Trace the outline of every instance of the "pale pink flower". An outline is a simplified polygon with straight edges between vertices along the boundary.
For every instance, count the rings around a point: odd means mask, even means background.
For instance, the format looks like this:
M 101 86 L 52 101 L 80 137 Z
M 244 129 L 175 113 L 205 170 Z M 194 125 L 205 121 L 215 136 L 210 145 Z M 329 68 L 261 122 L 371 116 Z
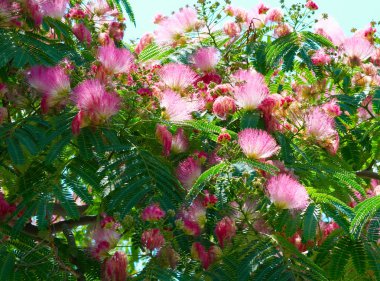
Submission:
M 107 258 L 104 262 L 103 273 L 103 279 L 101 280 L 108 281 L 125 281 L 127 278 L 127 268 L 128 262 L 125 253 L 118 251 L 117 250 L 111 258 Z
M 110 228 L 103 228 L 99 226 L 98 225 L 92 233 L 91 231 L 91 237 L 93 241 L 92 251 L 92 255 L 96 258 L 99 259 L 105 256 L 107 252 L 116 246 L 120 238 L 120 234 L 114 229 Z
M 314 27 L 316 33 L 321 35 L 327 38 L 328 39 L 337 46 L 339 46 L 343 43 L 345 39 L 345 35 L 343 30 L 340 26 L 336 20 L 331 17 L 330 17 L 326 19 L 320 18 Z
M 322 105 L 322 110 L 324 110 L 329 116 L 333 117 L 333 118 L 341 115 L 342 113 L 342 112 L 339 105 L 337 103 L 337 99 L 331 99 L 330 101 Z
M 226 35 L 232 38 L 238 36 L 240 34 L 241 30 L 241 28 L 237 23 L 233 22 L 228 22 L 224 24 L 223 30 Z
M 112 10 L 107 2 L 107 0 L 93 0 L 89 2 L 87 6 L 91 13 L 98 15 L 96 16 L 101 16 Z
M 236 226 L 234 220 L 228 217 L 224 217 L 221 221 L 218 222 L 215 228 L 215 234 L 217 237 L 219 244 L 222 248 L 225 246 L 225 243 L 230 241 L 236 234 Z
M 144 209 L 141 216 L 143 221 L 157 221 L 159 220 L 165 216 L 165 211 L 162 210 L 158 204 L 152 204 Z
M 178 168 L 177 166 L 176 173 L 177 177 L 184 187 L 189 190 L 193 185 L 202 172 L 200 163 L 192 157 L 189 157 L 179 163 Z
M 156 229 L 152 229 L 144 231 L 141 238 L 141 242 L 144 247 L 151 251 L 156 250 L 154 249 L 159 249 L 164 245 L 165 241 L 164 237 L 161 233 L 159 229 L 155 228 Z
M 247 128 L 242 131 L 238 133 L 238 142 L 243 152 L 248 158 L 255 159 L 262 159 L 269 158 L 280 150 L 280 148 L 277 144 L 274 138 L 264 130 Z
M 197 74 L 189 67 L 185 65 L 181 64 L 174 63 L 170 63 L 163 66 L 158 73 L 161 80 L 167 86 L 173 90 L 177 91 L 182 90 L 193 84 L 197 78 Z
M 266 187 L 270 198 L 273 203 L 278 207 L 284 209 L 305 209 L 309 202 L 309 197 L 305 187 L 292 177 L 287 174 L 281 174 L 271 177 L 267 182 Z
M 172 144 L 172 135 L 169 131 L 166 126 L 158 124 L 156 127 L 156 136 L 159 141 L 163 146 L 163 155 L 165 156 L 169 156 Z
M 201 71 L 208 72 L 214 70 L 220 59 L 220 54 L 218 50 L 216 48 L 212 47 L 205 47 L 198 49 L 192 57 L 193 62 L 195 67 L 201 70 Z
M 115 93 L 107 93 L 103 85 L 97 80 L 86 80 L 78 85 L 73 92 L 73 100 L 77 106 L 80 111 L 74 119 L 72 125 L 73 133 L 75 134 L 79 133 L 80 128 L 86 126 L 90 123 L 96 125 L 102 123 L 112 116 L 118 112 L 121 100 L 119 96 Z
M 64 69 L 58 66 L 53 67 L 33 66 L 27 74 L 29 84 L 38 91 L 43 94 L 41 104 L 42 110 L 45 114 L 49 109 L 49 108 L 54 106 L 59 105 L 65 101 L 70 90 L 70 80 Z
M 226 96 L 221 96 L 217 97 L 213 104 L 213 112 L 216 116 L 222 120 L 226 120 L 226 119 L 229 114 L 233 114 L 236 110 L 235 100 L 230 97 Z
M 199 200 L 195 200 L 187 210 L 182 210 L 179 214 L 179 218 L 180 226 L 186 234 L 194 236 L 198 236 L 202 233 L 201 232 L 204 227 L 206 220 L 206 210 L 201 201 Z
M 167 18 L 167 17 L 161 14 L 156 14 L 154 17 L 153 23 L 155 24 L 159 24 L 164 20 Z
M 356 65 L 358 65 L 363 61 L 369 58 L 375 53 L 375 49 L 373 45 L 365 39 L 360 37 L 356 37 L 354 36 L 350 38 L 348 38 L 342 43 L 341 50 L 348 58 L 350 63 Z
M 139 54 L 149 45 L 153 42 L 154 38 L 154 36 L 150 33 L 145 33 L 141 38 L 135 49 L 135 53 L 138 54 Z
M 247 13 L 247 17 L 245 21 L 245 22 L 248 27 L 255 28 L 260 28 L 264 27 L 267 22 L 267 16 L 266 14 L 269 9 L 267 10 L 265 10 L 266 6 L 263 10 L 263 5 L 260 3 Z
M 376 32 L 376 30 L 370 23 L 366 28 L 359 30 L 354 33 L 354 36 L 359 37 L 361 37 L 367 40 L 372 43 L 373 43 L 374 38 L 373 37 Z
M 372 96 L 368 96 L 362 101 L 361 105 L 362 106 L 358 108 L 358 114 L 359 120 L 364 121 L 369 119 L 373 116 L 375 116 L 375 114 L 373 110 L 373 103 L 372 105 L 373 98 Z
M 209 250 L 207 252 L 204 246 L 198 242 L 196 242 L 192 244 L 191 253 L 192 257 L 197 260 L 201 262 L 203 268 L 207 270 L 209 266 L 221 257 L 222 253 L 221 249 L 218 246 L 214 245 L 210 246 Z
M 232 80 L 237 84 L 247 83 L 248 82 L 252 80 L 257 79 L 256 75 L 258 74 L 256 70 L 252 69 L 246 69 L 248 70 L 242 69 L 237 70 L 232 76 Z M 260 74 L 259 75 L 260 77 Z
M 283 17 L 283 11 L 277 8 L 273 8 L 268 11 L 266 19 L 267 21 L 276 22 L 278 23 L 282 21 Z
M 64 16 L 68 6 L 69 2 L 69 0 L 40 0 L 40 4 L 43 15 L 46 16 L 58 19 L 60 19 Z
M 73 26 L 72 31 L 73 33 L 77 38 L 80 42 L 84 42 L 87 43 L 88 47 L 91 44 L 92 40 L 91 32 L 89 30 L 83 23 L 77 23 Z
M 198 103 L 195 101 L 193 101 L 183 98 L 178 94 L 170 90 L 165 90 L 162 94 L 160 100 L 160 106 L 164 109 L 163 114 L 163 118 L 170 121 L 175 122 L 187 121 L 192 119 L 192 112 L 197 111 L 198 109 Z
M 43 14 L 41 9 L 40 4 L 38 0 L 25 0 L 25 6 L 28 13 L 34 22 L 35 25 L 37 26 L 41 25 L 43 17 Z
M 188 148 L 189 146 L 189 142 L 185 134 L 184 135 L 184 131 L 182 128 L 178 128 L 176 132 L 173 136 L 171 146 L 171 150 L 175 153 L 181 153 L 185 152 Z
M 274 33 L 275 38 L 279 38 L 287 35 L 293 32 L 293 27 L 292 27 L 287 23 L 281 23 L 275 28 Z
M 335 154 L 339 146 L 339 137 L 338 133 L 335 128 L 335 124 L 334 119 L 323 111 L 323 109 L 316 107 L 310 111 L 310 113 L 306 115 L 305 119 L 306 133 L 307 136 L 315 139 L 317 143 L 328 150 L 331 154 Z
M 329 64 L 331 62 L 331 58 L 328 54 L 327 55 L 323 49 L 319 49 L 311 56 L 311 60 L 314 65 L 320 66 Z
M 318 10 L 318 5 L 314 2 L 312 0 L 308 0 L 306 4 L 305 3 L 305 7 L 311 10 Z
M 116 74 L 129 72 L 133 69 L 135 65 L 133 56 L 130 51 L 124 48 L 118 48 L 112 44 L 111 45 L 99 47 L 98 52 L 98 59 L 101 63 L 108 73 Z

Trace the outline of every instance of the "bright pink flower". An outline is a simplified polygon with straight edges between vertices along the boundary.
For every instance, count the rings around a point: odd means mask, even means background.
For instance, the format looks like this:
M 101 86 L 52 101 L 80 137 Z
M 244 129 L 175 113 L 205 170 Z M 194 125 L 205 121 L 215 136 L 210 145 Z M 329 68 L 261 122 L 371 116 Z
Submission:
M 329 64 L 331 62 L 331 58 L 328 54 L 327 55 L 323 49 L 319 49 L 311 56 L 311 60 L 314 65 L 320 66 Z
M 235 100 L 230 97 L 226 96 L 221 96 L 217 97 L 213 104 L 213 112 L 216 116 L 222 120 L 226 120 L 226 119 L 229 114 L 233 114 L 236 110 Z
M 184 135 L 184 131 L 182 128 L 178 128 L 176 132 L 173 136 L 172 140 L 171 149 L 174 153 L 181 153 L 185 152 L 188 148 L 189 147 L 189 143 L 187 138 L 185 134 Z
M 204 207 L 208 208 L 213 206 L 217 203 L 218 199 L 217 198 L 214 194 L 209 194 L 211 193 L 207 190 L 204 190 L 204 196 L 203 201 L 202 203 Z
M 43 1 L 40 1 L 41 9 L 44 16 L 60 19 L 64 16 L 69 3 L 69 0 L 47 0 Z
M 265 83 L 265 80 L 263 75 L 259 73 L 248 73 L 243 76 L 246 79 L 246 83 L 240 86 L 236 86 L 234 90 L 234 97 L 238 106 L 243 109 L 249 110 L 253 110 L 257 108 L 261 103 L 269 94 L 269 90 Z M 241 72 L 240 76 L 243 74 Z
M 107 93 L 103 85 L 97 80 L 86 80 L 78 85 L 73 92 L 73 100 L 77 106 L 80 111 L 76 117 L 73 121 L 73 130 L 79 126 L 79 128 L 85 127 L 90 123 L 97 125 L 104 122 L 113 115 L 114 115 L 118 112 L 120 103 L 121 101 L 119 96 L 115 93 Z
M 232 38 L 235 37 L 240 34 L 241 30 L 241 28 L 237 23 L 233 22 L 228 22 L 224 24 L 223 30 L 226 35 Z
M 264 130 L 247 128 L 242 131 L 238 133 L 238 142 L 244 153 L 248 158 L 255 159 L 262 159 L 269 158 L 280 150 L 280 148 L 277 144 L 274 138 Z
M 0 126 L 6 119 L 7 121 L 8 115 L 8 111 L 6 107 L 0 107 Z
M 84 19 L 86 16 L 86 14 L 77 3 L 74 7 L 72 7 L 66 15 L 67 18 L 70 18 L 78 20 L 80 19 Z
M 91 237 L 93 240 L 92 254 L 95 258 L 100 259 L 105 256 L 107 252 L 116 246 L 120 238 L 120 235 L 115 229 L 111 228 L 103 228 L 99 226 L 98 225 L 92 233 L 91 232 Z
M 197 260 L 201 261 L 202 266 L 206 269 L 210 266 L 210 262 L 208 253 L 204 247 L 203 245 L 198 242 L 196 242 L 192 244 L 191 253 L 192 257 Z
M 375 50 L 374 46 L 364 38 L 358 37 L 352 36 L 354 37 L 348 38 L 347 38 L 343 43 L 341 47 L 342 51 L 348 58 L 350 63 L 354 65 L 358 65 L 363 61 L 369 58 L 374 54 Z
M 320 108 L 317 107 L 311 110 L 309 114 L 307 114 L 305 118 L 306 132 L 307 136 L 315 139 L 317 143 L 328 150 L 332 154 L 336 154 L 339 144 L 339 136 L 335 128 L 335 123 L 333 118 L 327 114 Z
M 145 33 L 141 38 L 135 49 L 135 53 L 138 54 L 139 54 L 149 45 L 153 42 L 154 38 L 154 36 L 150 33 Z
M 220 222 L 218 222 L 215 228 L 215 233 L 217 237 L 219 244 L 222 248 L 225 246 L 225 243 L 230 241 L 236 234 L 236 226 L 234 220 L 228 217 L 224 217 Z
M 319 222 L 319 225 L 322 237 L 321 238 L 322 241 L 324 241 L 327 237 L 328 236 L 335 230 L 339 228 L 339 226 L 336 222 L 332 221 L 330 222 Z
M 72 31 L 73 33 L 77 38 L 80 42 L 84 42 L 87 43 L 88 47 L 91 44 L 92 40 L 91 32 L 89 30 L 83 23 L 77 23 L 73 26 Z
M 144 209 L 141 216 L 142 216 L 142 220 L 147 221 L 157 221 L 164 217 L 165 215 L 165 211 L 162 210 L 158 204 L 152 204 Z
M 192 57 L 193 62 L 195 67 L 205 72 L 209 72 L 213 70 L 214 70 L 220 59 L 220 54 L 218 50 L 216 48 L 212 47 L 205 47 L 198 49 Z
M 331 99 L 330 101 L 322 105 L 322 110 L 323 110 L 330 116 L 334 118 L 341 115 L 342 113 L 342 112 L 339 105 L 337 103 L 337 99 Z
M 305 3 L 305 7 L 311 10 L 318 10 L 318 5 L 314 2 L 312 0 L 308 0 L 306 4 Z
M 185 89 L 196 81 L 197 75 L 191 68 L 185 65 L 181 64 L 173 63 L 169 63 L 161 68 L 159 72 L 160 79 L 166 85 L 173 90 L 177 91 Z
M 187 99 L 183 98 L 177 93 L 170 90 L 165 90 L 162 94 L 160 101 L 160 105 L 163 110 L 163 119 L 172 121 L 173 122 L 178 122 L 190 120 L 192 119 L 192 112 L 199 110 L 198 109 L 198 103 L 195 101 L 191 101 Z
M 43 17 L 43 15 L 41 9 L 40 4 L 38 0 L 26 0 L 25 2 L 25 6 L 27 11 L 33 20 L 35 25 L 37 26 L 41 25 Z
M 270 8 L 263 3 L 259 3 L 256 8 L 259 14 L 266 14 Z
M 32 87 L 41 92 L 43 95 L 42 103 L 41 104 L 42 110 L 45 114 L 49 109 L 49 108 L 60 104 L 65 101 L 70 90 L 70 80 L 64 69 L 58 66 L 53 67 L 35 66 L 30 69 L 31 70 L 27 73 L 28 81 Z
M 231 136 L 225 128 L 223 128 L 222 127 L 221 132 L 218 136 L 217 141 L 218 143 L 222 143 L 229 142 L 231 140 Z
M 343 30 L 336 21 L 336 20 L 330 17 L 326 19 L 320 18 L 314 27 L 316 33 L 321 35 L 325 37 L 335 44 L 337 46 L 339 46 L 343 43 L 345 39 L 345 35 Z
M 10 204 L 5 200 L 4 195 L 1 191 L 0 194 L 0 221 L 5 218 L 6 218 L 6 216 L 12 213 L 16 210 L 16 206 L 12 204 Z
M 109 26 L 109 31 L 108 29 L 109 36 L 115 40 L 116 41 L 120 41 L 122 40 L 124 36 L 124 32 L 125 26 L 123 23 L 117 22 L 111 22 L 111 24 Z
M 101 63 L 108 73 L 116 74 L 129 72 L 135 66 L 134 62 L 134 58 L 132 54 L 126 49 L 122 48 L 118 48 L 112 44 L 111 45 L 99 47 L 98 54 L 98 59 Z
M 200 235 L 202 230 L 204 227 L 206 220 L 206 210 L 201 201 L 199 200 L 195 200 L 188 209 L 182 209 L 179 214 L 179 220 L 178 218 L 179 225 L 187 235 L 198 236 Z
M 125 281 L 127 277 L 127 265 L 128 263 L 126 255 L 122 252 L 116 251 L 112 257 L 105 260 L 104 263 L 103 279 L 101 280 L 108 281 Z
M 278 207 L 284 209 L 305 209 L 309 202 L 309 197 L 305 187 L 292 177 L 287 174 L 281 174 L 271 177 L 267 182 L 266 187 L 270 198 L 273 203 Z
M 179 180 L 186 189 L 190 189 L 193 185 L 202 172 L 199 162 L 192 157 L 189 157 L 184 160 L 180 162 L 176 170 L 176 173 Z
M 283 17 L 283 13 L 280 9 L 276 8 L 273 8 L 268 11 L 266 19 L 269 21 L 273 22 L 277 22 L 278 23 L 282 21 Z
M 141 240 L 142 245 L 148 249 L 148 250 L 152 251 L 155 249 L 159 249 L 164 245 L 165 241 L 164 237 L 161 233 L 159 229 L 155 228 L 156 229 L 152 229 L 144 231 L 142 235 Z
M 166 126 L 158 124 L 156 128 L 156 136 L 159 141 L 163 146 L 163 155 L 165 156 L 169 156 L 172 144 L 172 135 L 168 130 L 166 127 Z

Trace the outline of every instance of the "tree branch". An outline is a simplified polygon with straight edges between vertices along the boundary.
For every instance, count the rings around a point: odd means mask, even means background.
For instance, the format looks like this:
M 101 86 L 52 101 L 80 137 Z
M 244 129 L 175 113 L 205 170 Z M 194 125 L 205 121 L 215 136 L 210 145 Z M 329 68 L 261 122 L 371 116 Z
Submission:
M 360 171 L 356 172 L 356 174 L 358 177 L 365 178 L 375 179 L 380 180 L 380 175 L 374 172 L 365 170 L 364 171 Z

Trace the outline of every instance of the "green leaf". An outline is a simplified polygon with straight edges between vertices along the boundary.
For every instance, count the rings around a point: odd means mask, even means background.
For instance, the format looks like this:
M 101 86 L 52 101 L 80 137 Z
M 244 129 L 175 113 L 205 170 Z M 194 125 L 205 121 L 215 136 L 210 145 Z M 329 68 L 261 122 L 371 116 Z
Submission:
M 374 93 L 372 102 L 374 113 L 379 114 L 380 114 L 380 89 L 376 89 Z
M 233 163 L 245 163 L 249 165 L 250 167 L 262 170 L 268 173 L 273 175 L 277 172 L 279 172 L 279 169 L 275 166 L 257 161 L 258 160 L 253 160 L 245 158 L 242 158 Z
M 13 277 L 15 266 L 15 261 L 16 263 L 15 257 L 13 253 L 7 253 L 7 255 L 4 262 L 1 267 L 0 274 L 0 280 L 4 281 L 13 280 L 14 280 Z
M 79 219 L 80 215 L 76 204 L 73 198 L 73 194 L 66 188 L 58 186 L 54 186 L 54 193 L 57 198 L 60 202 L 60 205 L 64 208 L 67 213 L 67 215 L 75 219 Z
M 308 242 L 306 241 L 314 240 L 316 236 L 317 227 L 319 219 L 319 211 L 314 204 L 310 204 L 306 210 L 304 215 L 303 224 L 303 234 L 302 238 L 303 242 Z
M 7 144 L 8 152 L 12 161 L 15 165 L 21 165 L 25 163 L 25 158 L 23 152 L 19 143 L 17 139 L 13 137 L 11 137 L 6 140 Z
M 260 116 L 260 113 L 256 111 L 246 111 L 241 118 L 240 125 L 241 130 L 248 128 L 263 128 L 263 123 Z
M 355 215 L 351 222 L 350 231 L 351 234 L 354 239 L 358 239 L 364 227 L 370 218 L 372 218 L 380 209 L 380 196 L 376 196 L 371 198 L 370 198 L 358 204 L 354 209 Z

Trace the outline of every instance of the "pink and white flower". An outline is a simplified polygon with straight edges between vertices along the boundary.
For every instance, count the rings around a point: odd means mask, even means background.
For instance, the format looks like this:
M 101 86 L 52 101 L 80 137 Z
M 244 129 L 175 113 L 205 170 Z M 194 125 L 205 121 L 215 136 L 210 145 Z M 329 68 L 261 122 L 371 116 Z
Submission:
M 118 251 L 116 251 L 112 257 L 108 258 L 104 261 L 103 268 L 103 279 L 101 280 L 108 281 L 125 281 L 127 277 L 127 268 L 128 262 L 125 253 Z
M 170 63 L 163 66 L 158 73 L 161 80 L 165 85 L 175 91 L 179 91 L 185 89 L 196 81 L 197 75 L 191 68 L 185 65 L 176 63 Z
M 99 47 L 98 54 L 98 59 L 106 71 L 113 74 L 126 73 L 132 70 L 135 65 L 133 56 L 127 49 L 123 48 L 118 48 L 112 44 L 111 45 Z
M 163 110 L 163 119 L 165 119 L 174 122 L 180 122 L 190 120 L 192 119 L 192 112 L 197 111 L 199 106 L 198 102 L 183 98 L 177 93 L 170 90 L 165 90 L 162 94 L 160 98 L 160 106 Z
M 244 153 L 248 158 L 255 159 L 265 159 L 270 157 L 277 153 L 280 149 L 276 142 L 274 138 L 264 130 L 247 128 L 242 131 L 238 133 L 238 142 Z
M 45 16 L 51 17 L 53 18 L 60 19 L 64 16 L 67 9 L 68 8 L 69 0 L 40 0 L 40 4 L 42 13 Z
M 157 221 L 159 220 L 165 216 L 165 211 L 162 210 L 158 204 L 152 204 L 144 209 L 141 216 L 143 221 Z
M 314 65 L 320 66 L 329 64 L 331 62 L 331 58 L 328 54 L 327 55 L 323 49 L 319 49 L 311 56 L 311 60 Z
M 209 72 L 214 70 L 220 59 L 220 54 L 218 50 L 216 48 L 212 47 L 205 47 L 198 49 L 192 57 L 192 60 L 194 64 L 194 66 L 204 72 Z
M 219 244 L 222 248 L 225 246 L 225 243 L 230 241 L 236 234 L 236 229 L 237 229 L 234 221 L 229 217 L 225 217 L 220 221 L 218 222 L 215 228 L 215 234 L 217 237 Z
M 230 97 L 226 96 L 221 96 L 217 97 L 213 104 L 213 112 L 216 116 L 222 120 L 226 120 L 226 119 L 229 114 L 233 114 L 236 110 L 235 100 Z
M 198 160 L 196 160 L 192 157 L 189 157 L 184 160 L 180 162 L 176 170 L 176 174 L 179 180 L 186 189 L 190 189 L 193 185 L 202 172 L 201 166 Z
M 339 46 L 343 43 L 345 39 L 345 35 L 343 30 L 337 22 L 336 20 L 331 17 L 330 17 L 326 19 L 322 18 L 318 20 L 314 27 L 315 32 L 327 38 L 328 39 L 337 46 Z
M 373 45 L 365 39 L 361 37 L 358 37 L 354 36 L 346 39 L 343 43 L 341 47 L 341 52 L 347 56 L 349 60 L 349 64 L 350 63 L 354 65 L 359 65 L 365 60 L 369 58 L 375 53 L 375 49 Z
M 156 250 L 154 249 L 159 249 L 164 245 L 165 241 L 164 237 L 161 233 L 159 229 L 155 228 L 156 229 L 152 229 L 144 231 L 141 237 L 141 242 L 144 247 L 151 251 Z
M 266 188 L 269 194 L 271 201 L 278 207 L 284 209 L 305 209 L 309 202 L 309 197 L 305 187 L 292 177 L 288 174 L 279 174 L 279 175 L 271 177 L 267 182 Z
M 83 23 L 76 23 L 73 27 L 72 29 L 73 33 L 77 38 L 80 42 L 88 43 L 86 44 L 89 46 L 91 44 L 92 40 L 91 32 L 89 30 Z

